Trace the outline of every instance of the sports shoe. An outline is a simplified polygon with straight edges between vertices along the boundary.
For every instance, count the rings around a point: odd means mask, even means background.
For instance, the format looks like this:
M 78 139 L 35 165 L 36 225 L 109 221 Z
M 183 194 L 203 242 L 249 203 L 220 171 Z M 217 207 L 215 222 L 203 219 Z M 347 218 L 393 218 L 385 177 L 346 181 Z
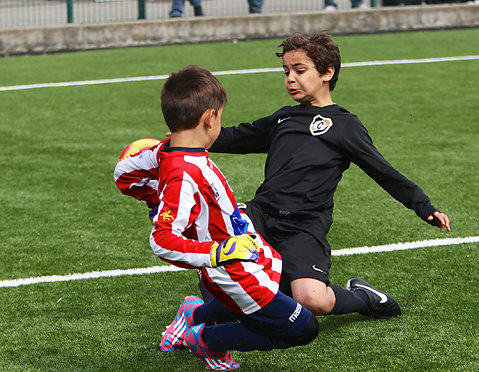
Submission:
M 195 309 L 203 304 L 203 300 L 195 296 L 187 296 L 181 305 L 172 323 L 167 327 L 165 332 L 162 333 L 162 339 L 160 345 L 160 351 L 167 352 L 179 349 L 183 344 L 183 337 L 186 330 L 194 325 L 193 314 Z
M 375 318 L 387 319 L 392 317 L 401 315 L 401 310 L 399 305 L 395 299 L 388 294 L 373 287 L 363 279 L 358 277 L 354 277 L 347 282 L 346 287 L 349 290 L 360 290 L 367 294 L 369 301 L 369 315 Z
M 229 351 L 214 351 L 208 348 L 202 337 L 202 333 L 206 325 L 202 324 L 190 328 L 185 332 L 184 343 L 189 349 L 203 361 L 209 370 L 220 371 L 224 371 L 237 369 L 241 366 L 233 360 Z

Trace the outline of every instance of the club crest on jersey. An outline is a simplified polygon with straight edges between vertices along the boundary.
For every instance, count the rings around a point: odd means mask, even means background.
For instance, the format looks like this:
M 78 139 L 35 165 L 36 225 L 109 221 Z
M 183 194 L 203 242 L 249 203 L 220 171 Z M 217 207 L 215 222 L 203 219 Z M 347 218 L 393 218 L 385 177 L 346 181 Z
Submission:
M 328 130 L 332 127 L 333 123 L 332 119 L 324 117 L 318 114 L 318 115 L 314 116 L 312 121 L 310 125 L 310 131 L 313 136 L 317 136 L 325 134 Z
M 170 208 L 165 208 L 160 214 L 159 216 L 164 220 L 162 221 L 170 221 L 174 220 L 173 215 L 172 217 Z
M 212 182 L 211 184 L 211 188 L 213 192 L 214 196 L 216 200 L 219 200 L 220 196 L 220 194 Z

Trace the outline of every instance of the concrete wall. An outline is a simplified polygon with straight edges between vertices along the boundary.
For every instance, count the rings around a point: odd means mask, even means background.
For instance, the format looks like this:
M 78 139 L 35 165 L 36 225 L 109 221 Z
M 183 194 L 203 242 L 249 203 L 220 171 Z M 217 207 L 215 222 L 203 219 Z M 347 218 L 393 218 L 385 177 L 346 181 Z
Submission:
M 386 7 L 367 10 L 349 10 L 330 12 L 266 14 L 250 16 L 212 17 L 129 22 L 105 24 L 75 25 L 36 28 L 0 30 L 0 56 L 105 48 L 160 45 L 225 40 L 283 37 L 297 31 L 309 33 L 316 31 L 326 31 L 331 34 L 372 33 L 414 30 L 479 27 L 479 6 L 472 4 L 465 5 L 433 5 L 409 7 Z

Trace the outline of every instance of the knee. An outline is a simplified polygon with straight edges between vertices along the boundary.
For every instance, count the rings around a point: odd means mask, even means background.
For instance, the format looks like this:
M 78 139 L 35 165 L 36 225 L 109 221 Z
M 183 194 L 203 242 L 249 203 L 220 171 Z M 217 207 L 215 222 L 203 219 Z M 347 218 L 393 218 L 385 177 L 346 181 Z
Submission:
M 315 315 L 324 315 L 328 314 L 332 311 L 335 302 L 335 298 L 327 295 L 323 296 L 316 295 L 314 294 L 308 294 L 304 295 L 299 298 L 295 298 L 296 300 L 308 309 Z
M 319 330 L 319 325 L 316 318 L 313 314 L 309 322 L 300 334 L 288 340 L 288 347 L 304 345 L 308 344 L 314 340 L 318 336 Z
M 295 300 L 310 310 L 315 315 L 325 315 L 331 312 L 335 303 L 335 295 L 331 288 L 324 283 L 312 278 L 301 278 L 291 282 L 292 293 Z

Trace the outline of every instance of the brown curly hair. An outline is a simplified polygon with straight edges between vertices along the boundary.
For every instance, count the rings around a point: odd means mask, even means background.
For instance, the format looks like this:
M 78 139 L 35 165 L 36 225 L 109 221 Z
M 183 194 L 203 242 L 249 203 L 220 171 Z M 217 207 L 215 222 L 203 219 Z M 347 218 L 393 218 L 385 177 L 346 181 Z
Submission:
M 341 58 L 338 46 L 334 43 L 329 35 L 323 32 L 320 32 L 310 35 L 302 33 L 296 33 L 284 40 L 278 47 L 282 47 L 284 51 L 275 54 L 279 57 L 282 58 L 285 53 L 289 51 L 300 49 L 304 50 L 309 58 L 313 61 L 317 69 L 320 74 L 325 74 L 329 66 L 333 66 L 335 71 L 333 76 L 329 83 L 329 90 L 333 91 L 336 85 L 338 79 L 341 66 Z

